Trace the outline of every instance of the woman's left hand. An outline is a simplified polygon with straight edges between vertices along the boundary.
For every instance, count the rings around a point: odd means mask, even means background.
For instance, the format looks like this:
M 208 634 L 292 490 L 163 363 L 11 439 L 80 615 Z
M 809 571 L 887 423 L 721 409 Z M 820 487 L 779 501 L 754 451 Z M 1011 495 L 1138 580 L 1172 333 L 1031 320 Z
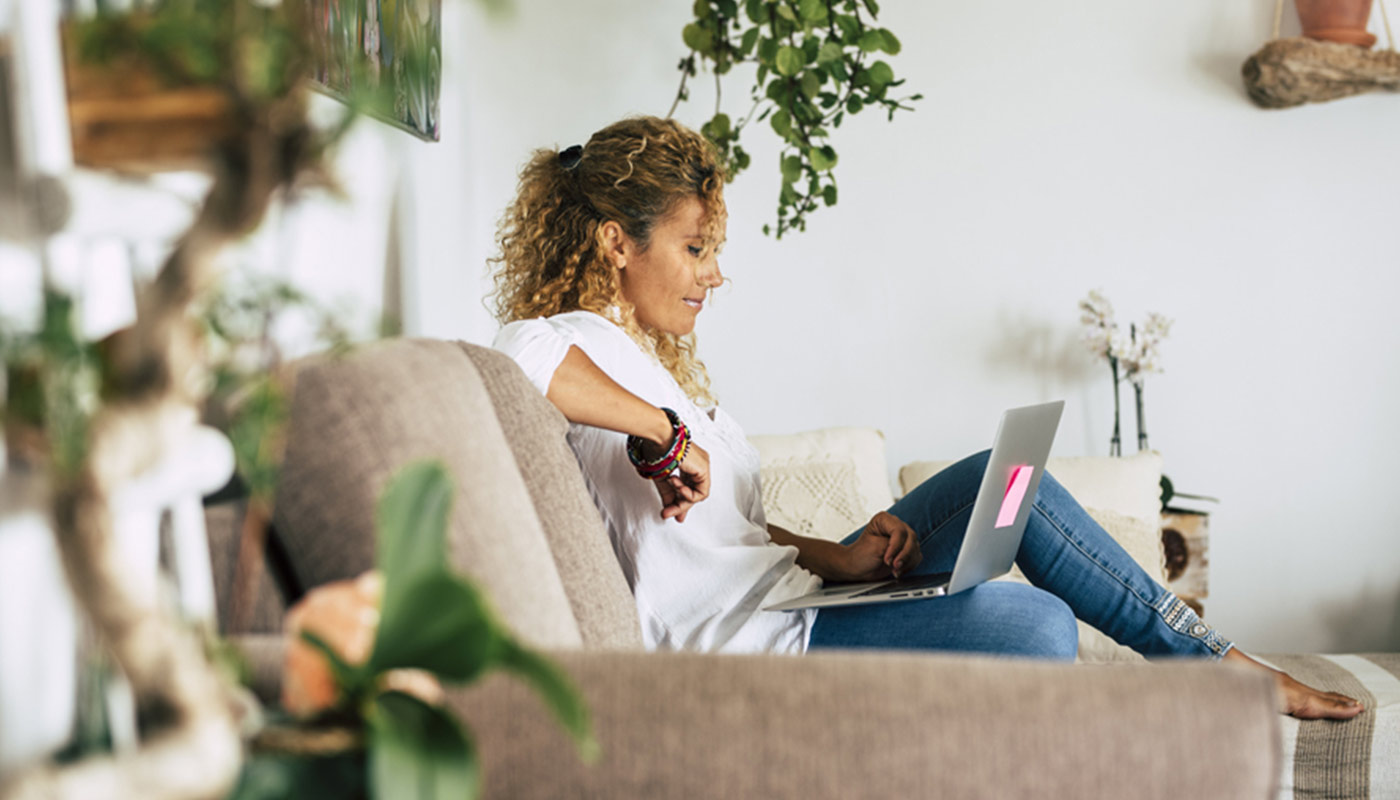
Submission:
M 917 535 L 906 523 L 888 512 L 880 511 L 872 518 L 856 541 L 847 547 L 846 581 L 878 580 L 892 576 L 897 578 L 911 570 L 920 563 L 922 556 Z

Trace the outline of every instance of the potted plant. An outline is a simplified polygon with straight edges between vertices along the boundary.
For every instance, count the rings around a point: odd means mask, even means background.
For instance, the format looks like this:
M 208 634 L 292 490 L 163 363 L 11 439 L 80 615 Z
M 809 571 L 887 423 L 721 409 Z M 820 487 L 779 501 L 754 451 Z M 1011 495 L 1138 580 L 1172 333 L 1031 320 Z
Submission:
M 1356 45 L 1369 49 L 1376 41 L 1376 36 L 1366 31 L 1373 0 L 1294 0 L 1304 36 L 1314 39 Z

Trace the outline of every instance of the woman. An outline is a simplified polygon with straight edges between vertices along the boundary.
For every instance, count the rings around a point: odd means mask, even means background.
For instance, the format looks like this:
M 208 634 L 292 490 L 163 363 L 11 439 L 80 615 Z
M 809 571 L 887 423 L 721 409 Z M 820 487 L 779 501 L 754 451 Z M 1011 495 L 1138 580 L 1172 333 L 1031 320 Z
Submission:
M 722 168 L 705 139 L 674 121 L 634 117 L 600 130 L 583 147 L 537 151 L 522 173 L 518 196 L 502 221 L 496 277 L 497 315 L 505 325 L 496 342 L 571 422 L 569 438 L 635 597 L 648 648 L 741 652 L 870 647 L 968 651 L 1069 660 L 1077 650 L 1076 615 L 1144 655 L 1219 658 L 1263 668 L 1211 629 L 1172 593 L 1154 583 L 1050 476 L 1042 481 L 1017 561 L 1034 586 L 997 582 L 929 601 L 781 612 L 760 609 L 818 588 L 823 580 L 847 581 L 951 570 L 987 459 L 983 452 L 932 477 L 841 543 L 805 538 L 765 523 L 758 484 L 758 457 L 738 425 L 716 404 L 691 334 L 710 291 L 723 281 L 716 257 L 726 235 Z M 1359 703 L 1340 694 L 1319 692 L 1277 672 L 1281 710 L 1299 717 L 1347 718 L 1363 711 Z

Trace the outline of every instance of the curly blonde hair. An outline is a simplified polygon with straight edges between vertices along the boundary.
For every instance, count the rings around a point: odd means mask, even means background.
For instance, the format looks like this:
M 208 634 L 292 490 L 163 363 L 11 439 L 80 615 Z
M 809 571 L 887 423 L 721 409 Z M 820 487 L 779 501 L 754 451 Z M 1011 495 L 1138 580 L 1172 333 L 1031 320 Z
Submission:
M 641 325 L 621 292 L 619 275 L 605 255 L 599 228 L 613 220 L 645 251 L 656 224 L 686 197 L 698 197 L 704 206 L 706 247 L 715 247 L 725 212 L 722 195 L 725 173 L 709 140 L 678 122 L 651 117 L 638 117 L 621 120 L 595 133 L 579 152 L 537 149 L 521 172 L 517 196 L 504 214 L 497 235 L 499 253 L 488 262 L 495 266 L 494 312 L 501 324 L 584 309 L 608 317 L 653 354 L 692 400 L 703 406 L 715 404 L 706 369 L 696 355 L 695 335 L 678 336 Z

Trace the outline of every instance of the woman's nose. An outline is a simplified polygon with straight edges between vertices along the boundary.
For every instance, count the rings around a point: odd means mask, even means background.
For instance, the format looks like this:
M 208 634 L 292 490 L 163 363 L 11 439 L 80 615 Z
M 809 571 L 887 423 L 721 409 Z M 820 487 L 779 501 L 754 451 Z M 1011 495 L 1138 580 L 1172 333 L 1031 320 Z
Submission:
M 715 288 L 719 286 L 723 283 L 723 277 L 718 264 L 718 259 L 713 255 L 703 262 L 697 276 L 698 282 L 707 288 Z

